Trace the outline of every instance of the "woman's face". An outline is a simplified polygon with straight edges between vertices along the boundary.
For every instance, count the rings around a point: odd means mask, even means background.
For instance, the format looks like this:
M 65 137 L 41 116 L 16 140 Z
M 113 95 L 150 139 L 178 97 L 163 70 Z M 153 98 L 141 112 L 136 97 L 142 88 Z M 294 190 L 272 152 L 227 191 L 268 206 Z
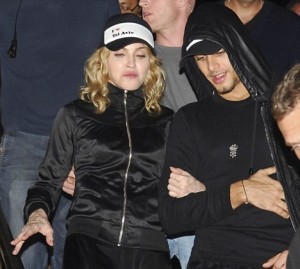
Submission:
M 149 70 L 150 66 L 150 58 L 149 51 L 145 45 L 141 43 L 135 43 L 128 45 L 117 51 L 110 51 L 107 62 L 108 68 L 109 82 L 118 87 L 122 89 L 130 91 L 138 89 L 143 83 Z

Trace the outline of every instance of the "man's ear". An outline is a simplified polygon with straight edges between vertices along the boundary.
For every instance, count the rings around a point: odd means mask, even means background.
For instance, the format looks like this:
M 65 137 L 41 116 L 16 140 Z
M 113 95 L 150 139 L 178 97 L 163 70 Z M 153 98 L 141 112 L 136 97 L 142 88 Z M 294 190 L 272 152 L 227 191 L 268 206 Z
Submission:
M 179 8 L 183 8 L 185 6 L 189 4 L 189 0 L 177 0 L 177 4 Z
M 177 0 L 178 9 L 179 8 L 185 8 L 190 14 L 194 8 L 195 4 L 196 1 L 194 0 Z

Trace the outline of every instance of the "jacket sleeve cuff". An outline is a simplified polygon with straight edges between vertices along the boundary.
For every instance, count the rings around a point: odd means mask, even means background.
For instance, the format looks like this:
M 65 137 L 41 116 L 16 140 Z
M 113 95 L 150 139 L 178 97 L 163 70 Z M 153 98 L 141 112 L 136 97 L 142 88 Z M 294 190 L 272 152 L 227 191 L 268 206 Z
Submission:
M 49 210 L 48 206 L 44 203 L 34 203 L 32 204 L 31 204 L 27 206 L 25 206 L 24 211 L 25 218 L 25 222 L 27 222 L 30 215 L 32 213 L 36 210 L 39 209 L 43 209 L 46 213 L 49 218 Z
M 231 205 L 230 194 L 230 185 L 220 187 L 216 188 L 211 188 L 207 190 L 208 208 L 211 217 L 216 220 L 221 219 L 229 215 L 233 215 L 234 211 Z

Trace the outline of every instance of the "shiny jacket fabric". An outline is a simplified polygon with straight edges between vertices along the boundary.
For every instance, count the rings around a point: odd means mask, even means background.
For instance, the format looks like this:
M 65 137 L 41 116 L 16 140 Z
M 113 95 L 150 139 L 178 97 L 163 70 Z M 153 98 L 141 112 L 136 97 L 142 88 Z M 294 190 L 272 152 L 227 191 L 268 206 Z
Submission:
M 144 107 L 143 90 L 139 90 L 126 92 L 111 85 L 109 97 L 112 102 L 103 114 L 96 114 L 92 104 L 79 100 L 74 101 L 61 109 L 55 121 L 46 156 L 39 169 L 39 182 L 29 190 L 24 213 L 27 217 L 34 209 L 43 208 L 50 215 L 54 212 L 63 182 L 74 163 L 76 178 L 76 187 L 73 200 L 68 217 L 68 232 L 86 234 L 109 244 L 130 247 L 168 251 L 167 243 L 158 218 L 157 205 L 157 186 L 161 174 L 168 130 L 173 113 L 170 109 L 162 106 L 162 111 L 158 116 L 150 115 Z
M 218 43 L 222 46 L 227 53 L 231 63 L 242 82 L 246 87 L 253 99 L 261 104 L 261 113 L 264 123 L 267 137 L 273 160 L 277 168 L 277 175 L 284 189 L 286 199 L 289 209 L 291 221 L 295 230 L 300 225 L 300 182 L 299 175 L 288 165 L 282 149 L 282 141 L 278 131 L 270 113 L 270 98 L 276 84 L 276 80 L 256 46 L 247 30 L 233 11 L 226 7 L 215 3 L 201 4 L 195 9 L 193 13 L 189 18 L 185 32 L 182 53 L 184 57 L 187 53 L 186 48 L 193 39 L 208 39 Z M 213 94 L 214 88 L 199 70 L 193 57 L 189 57 L 182 60 L 180 64 L 181 68 L 187 75 L 199 100 L 204 98 Z

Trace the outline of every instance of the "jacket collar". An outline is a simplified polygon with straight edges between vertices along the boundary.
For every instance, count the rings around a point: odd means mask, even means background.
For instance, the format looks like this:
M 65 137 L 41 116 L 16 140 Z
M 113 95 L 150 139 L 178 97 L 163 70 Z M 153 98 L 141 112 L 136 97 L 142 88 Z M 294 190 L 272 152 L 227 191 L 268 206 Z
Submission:
M 126 100 L 127 104 L 127 108 L 130 110 L 141 109 L 143 108 L 145 103 L 144 98 L 144 93 L 142 88 L 141 87 L 135 90 L 131 91 L 126 91 L 123 89 L 119 88 L 114 85 L 110 83 L 108 85 L 109 95 L 108 95 L 111 102 L 111 106 L 114 107 L 119 108 L 123 108 L 124 106 L 124 99 L 126 94 L 127 96 Z

